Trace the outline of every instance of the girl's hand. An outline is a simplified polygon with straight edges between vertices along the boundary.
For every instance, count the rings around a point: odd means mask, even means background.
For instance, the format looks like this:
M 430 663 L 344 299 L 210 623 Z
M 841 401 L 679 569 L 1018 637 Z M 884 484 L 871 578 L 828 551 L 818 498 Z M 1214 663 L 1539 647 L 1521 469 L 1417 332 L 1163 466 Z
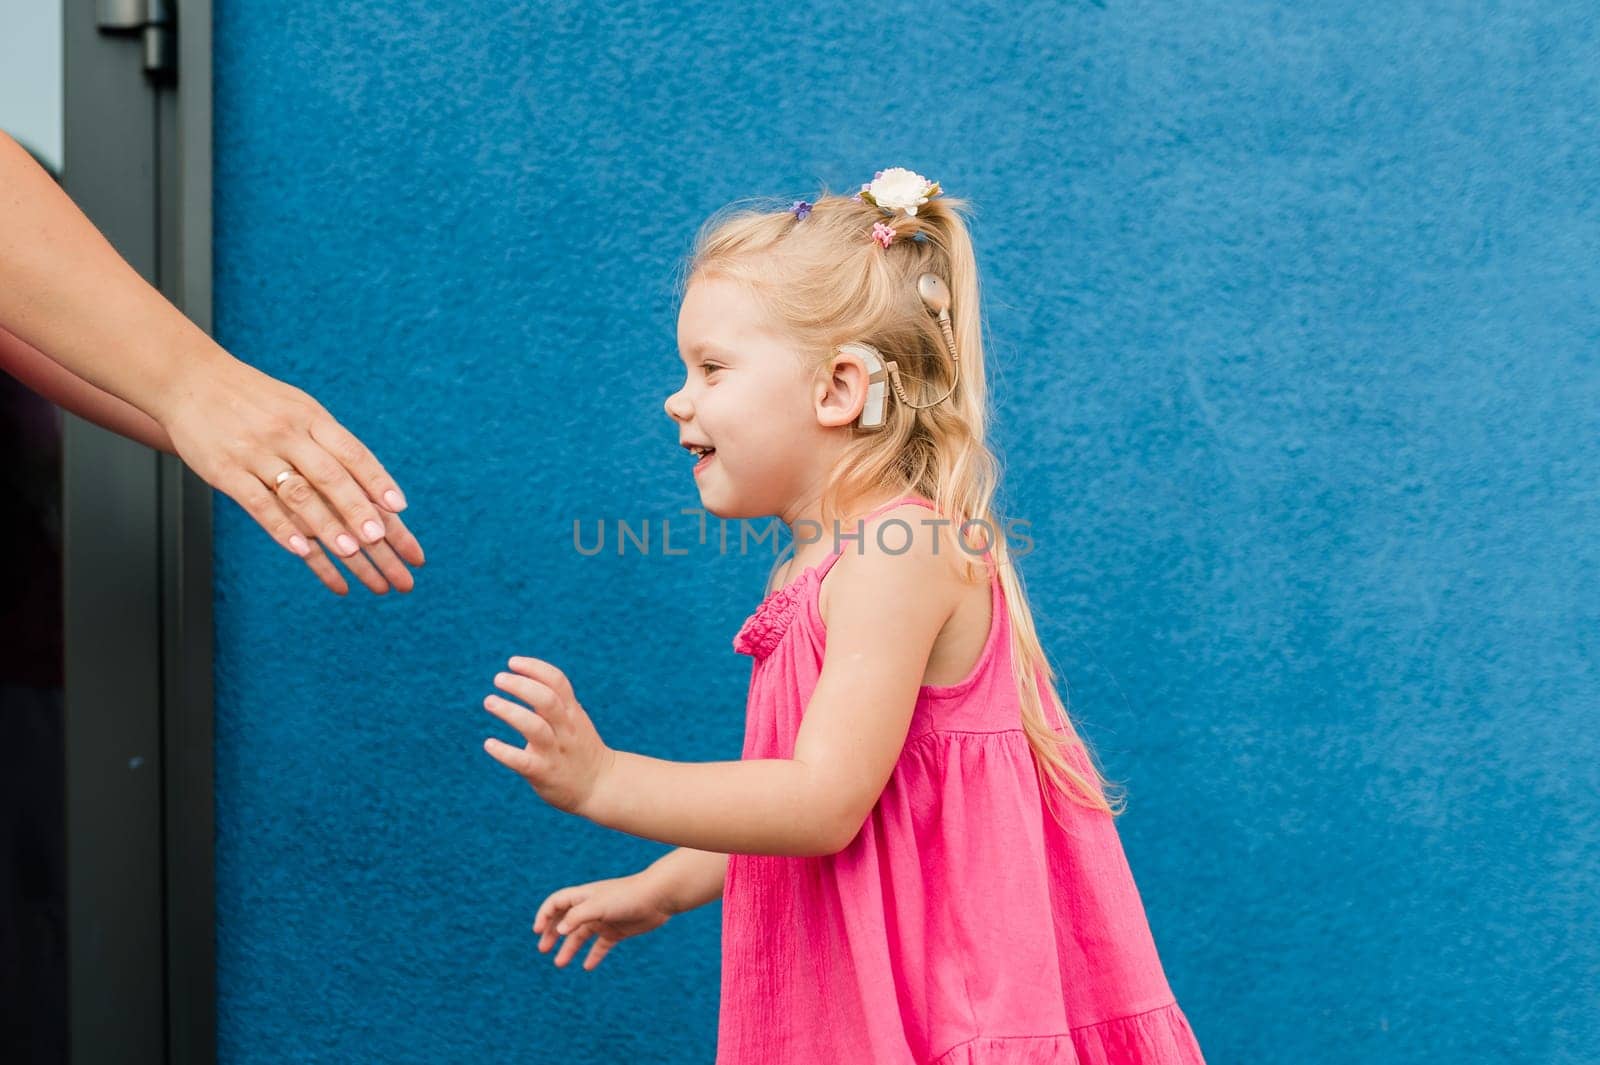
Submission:
M 602 880 L 561 889 L 548 896 L 538 910 L 532 929 L 542 935 L 537 949 L 546 953 L 563 933 L 568 937 L 554 960 L 556 966 L 563 967 L 589 937 L 598 936 L 583 965 L 584 970 L 593 970 L 617 941 L 653 930 L 666 922 L 673 914 L 664 896 L 646 870 L 631 876 Z
M 565 675 L 552 664 L 534 658 L 514 657 L 508 660 L 513 673 L 498 673 L 494 686 L 525 701 L 536 713 L 500 696 L 491 695 L 485 698 L 485 708 L 516 729 L 527 742 L 521 749 L 490 737 L 484 744 L 489 754 L 524 777 L 543 800 L 563 811 L 581 815 L 614 760 L 614 753 L 602 741 L 584 709 L 579 704 Z

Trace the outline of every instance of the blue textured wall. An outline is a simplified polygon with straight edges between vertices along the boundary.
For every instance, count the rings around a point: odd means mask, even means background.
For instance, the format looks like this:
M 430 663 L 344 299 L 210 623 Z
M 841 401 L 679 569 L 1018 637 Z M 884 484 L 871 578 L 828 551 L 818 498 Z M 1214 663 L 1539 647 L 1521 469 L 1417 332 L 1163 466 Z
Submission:
M 728 649 L 767 572 L 764 557 L 577 555 L 572 519 L 657 520 L 698 501 L 661 400 L 679 382 L 671 272 L 702 218 L 731 198 L 848 189 L 886 165 L 910 165 L 974 201 L 1011 512 L 1031 522 L 1037 550 L 1023 562 L 1045 644 L 1068 679 L 1074 712 L 1133 803 L 1120 825 L 1172 983 L 1212 1062 L 1594 1062 L 1600 1054 L 1596 696 L 1600 227 L 1596 182 L 1600 39 L 1590 4 L 1295 4 L 794 5 L 755 19 L 744 6 L 363 2 L 217 2 L 217 331 L 237 354 L 312 391 L 373 447 L 406 489 L 429 560 L 411 597 L 336 599 L 225 500 L 216 535 L 219 1012 L 224 1062 L 708 1062 L 714 1049 L 720 909 L 714 905 L 618 947 L 596 972 L 553 968 L 528 929 L 537 902 L 559 885 L 634 871 L 667 849 L 554 813 L 482 751 L 490 677 L 509 653 L 532 653 L 563 665 L 611 744 L 671 759 L 737 758 L 749 662 Z

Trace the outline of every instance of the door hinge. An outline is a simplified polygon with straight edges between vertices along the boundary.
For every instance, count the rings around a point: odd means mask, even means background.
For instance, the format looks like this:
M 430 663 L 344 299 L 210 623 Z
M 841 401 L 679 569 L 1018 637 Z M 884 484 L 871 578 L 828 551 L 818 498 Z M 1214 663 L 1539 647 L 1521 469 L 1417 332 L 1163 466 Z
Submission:
M 152 81 L 170 82 L 176 79 L 177 63 L 176 22 L 173 9 L 177 0 L 97 0 L 97 26 L 103 34 L 136 35 L 142 38 L 143 68 Z

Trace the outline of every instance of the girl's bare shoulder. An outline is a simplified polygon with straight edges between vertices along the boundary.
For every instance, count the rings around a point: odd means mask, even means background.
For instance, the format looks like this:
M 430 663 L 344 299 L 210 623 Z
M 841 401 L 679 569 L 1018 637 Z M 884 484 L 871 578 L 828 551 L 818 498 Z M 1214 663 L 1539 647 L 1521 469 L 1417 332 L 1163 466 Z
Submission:
M 973 586 L 964 574 L 966 555 L 957 544 L 949 522 L 939 524 L 933 511 L 919 504 L 909 503 L 893 508 L 863 522 L 860 538 L 841 539 L 841 557 L 834 563 L 819 592 L 819 610 L 826 624 L 829 617 L 829 585 L 834 580 L 850 580 L 849 574 L 867 566 L 891 565 L 910 568 L 915 574 L 919 593 L 929 607 L 948 619 Z

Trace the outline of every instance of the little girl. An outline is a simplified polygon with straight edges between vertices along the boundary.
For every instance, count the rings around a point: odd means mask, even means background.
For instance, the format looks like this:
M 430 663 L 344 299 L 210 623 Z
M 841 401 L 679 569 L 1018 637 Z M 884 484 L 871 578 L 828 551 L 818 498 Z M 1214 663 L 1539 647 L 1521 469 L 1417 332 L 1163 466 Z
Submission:
M 533 924 L 545 951 L 564 933 L 560 966 L 593 934 L 589 969 L 618 941 L 720 896 L 724 907 L 718 1065 L 1035 1065 L 1204 1065 L 1199 1046 L 1168 984 L 1112 818 L 1120 812 L 1061 703 L 994 505 L 998 464 L 985 444 L 987 411 L 978 276 L 961 202 L 910 170 L 883 170 L 858 193 L 767 212 L 742 210 L 707 224 L 690 259 L 677 332 L 688 380 L 664 405 L 697 460 L 693 473 L 705 510 L 726 519 L 778 515 L 794 533 L 795 550 L 733 641 L 753 662 L 741 761 L 704 764 L 669 763 L 606 748 L 558 668 L 536 659 L 514 658 L 496 684 L 539 712 L 492 695 L 485 705 L 528 739 L 524 749 L 489 740 L 486 748 L 561 809 L 679 848 L 637 875 L 564 888 L 545 899 Z

